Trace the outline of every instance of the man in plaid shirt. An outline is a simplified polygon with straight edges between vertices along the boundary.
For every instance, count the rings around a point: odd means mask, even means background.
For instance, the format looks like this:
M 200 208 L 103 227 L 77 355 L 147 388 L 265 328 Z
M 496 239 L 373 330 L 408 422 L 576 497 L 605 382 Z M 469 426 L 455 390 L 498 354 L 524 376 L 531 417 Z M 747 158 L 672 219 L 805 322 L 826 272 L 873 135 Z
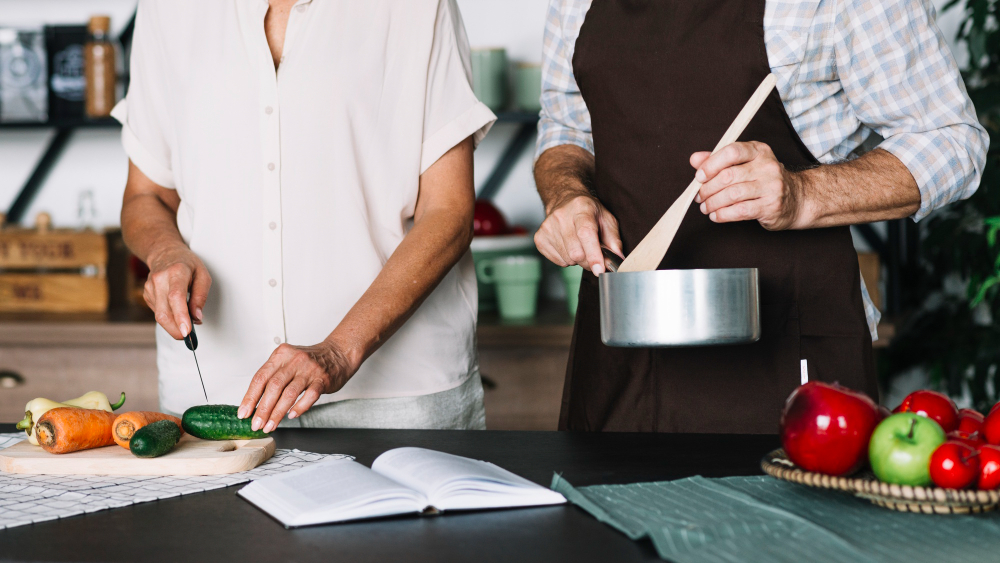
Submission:
M 692 177 L 704 183 L 686 220 L 709 234 L 740 224 L 755 241 L 742 254 L 775 253 L 784 240 L 816 239 L 856 224 L 909 217 L 920 220 L 933 210 L 974 193 L 979 184 L 988 142 L 928 0 L 875 3 L 863 0 L 713 0 L 696 7 L 669 0 L 551 0 L 545 31 L 542 109 L 534 175 L 547 215 L 535 238 L 539 250 L 558 266 L 579 265 L 599 276 L 605 269 L 601 246 L 623 255 L 634 247 Z M 799 277 L 811 261 L 789 267 L 793 281 L 768 283 L 769 261 L 762 261 L 761 276 L 788 305 L 773 327 L 800 324 L 797 338 L 807 335 L 806 321 L 830 315 L 815 332 L 825 337 L 856 333 L 853 323 L 828 310 L 840 307 L 860 316 L 874 339 L 878 315 L 862 283 L 849 290 L 843 284 Z M 633 416 L 617 415 L 622 398 L 603 399 L 596 411 L 581 378 L 579 350 L 593 328 L 585 312 L 577 321 L 577 338 L 564 398 L 563 427 L 597 429 L 638 429 Z M 775 103 L 756 118 L 777 137 L 754 138 L 754 124 L 740 141 L 709 157 L 708 151 L 767 71 L 777 75 Z M 685 224 L 661 268 L 709 267 L 696 262 L 683 263 L 684 245 L 711 254 L 713 250 L 684 235 Z M 660 177 L 678 174 L 670 197 L 660 200 L 656 179 L 630 174 L 650 163 Z M 648 367 L 623 371 L 617 393 L 632 380 L 668 377 L 666 371 Z M 681 142 L 702 124 L 717 131 L 700 142 Z M 855 150 L 874 133 L 882 138 L 875 149 L 855 158 Z M 652 424 L 655 430 L 700 429 L 677 420 Z M 855 343 L 862 360 L 852 365 L 869 373 L 869 352 Z M 827 241 L 812 248 L 814 258 L 843 243 Z M 764 341 L 768 336 L 769 302 L 763 293 Z M 738 107 L 723 100 L 731 88 L 741 92 Z M 684 162 L 660 169 L 659 161 L 679 158 Z M 815 351 L 817 362 L 831 349 L 826 344 Z M 875 385 L 865 376 L 857 385 L 872 391 Z M 616 358 L 617 365 L 637 362 L 632 356 Z M 732 262 L 723 251 L 712 264 Z M 826 286 L 805 296 L 798 288 Z M 795 259 L 787 256 L 772 259 L 777 266 Z M 662 357 L 663 365 L 681 365 L 675 358 Z M 810 359 L 803 344 L 797 359 Z M 846 292 L 857 292 L 858 309 Z M 725 427 L 725 417 L 708 429 Z M 775 360 L 778 371 L 792 368 Z M 741 235 L 727 239 L 743 245 Z M 820 307 L 827 290 L 831 301 Z M 828 272 L 844 269 L 829 263 Z M 587 413 L 576 406 L 589 402 Z

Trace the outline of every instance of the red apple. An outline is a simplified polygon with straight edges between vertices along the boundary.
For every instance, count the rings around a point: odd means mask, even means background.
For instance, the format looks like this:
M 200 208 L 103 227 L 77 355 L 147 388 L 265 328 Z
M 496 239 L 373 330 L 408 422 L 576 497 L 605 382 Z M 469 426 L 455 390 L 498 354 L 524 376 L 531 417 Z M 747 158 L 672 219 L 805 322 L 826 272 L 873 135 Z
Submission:
M 498 209 L 490 202 L 486 200 L 476 200 L 474 208 L 474 236 L 490 236 L 506 234 L 509 232 L 509 227 L 504 217 Z
M 967 444 L 955 441 L 948 441 L 937 448 L 931 456 L 929 470 L 933 483 L 939 487 L 954 489 L 963 489 L 977 482 L 980 471 L 980 463 L 978 455 L 975 449 Z
M 988 444 L 996 445 L 1000 444 L 1000 409 L 996 408 L 1000 405 L 999 403 L 993 407 L 988 415 L 984 419 L 980 433 Z
M 969 433 L 979 432 L 985 419 L 984 415 L 972 409 L 964 408 L 958 411 L 959 424 L 957 430 Z
M 933 419 L 947 432 L 957 429 L 959 421 L 957 408 L 952 400 L 944 394 L 928 390 L 919 390 L 909 394 L 898 408 L 900 412 L 910 412 Z
M 790 460 L 803 469 L 837 476 L 850 474 L 858 469 L 866 462 L 869 440 L 874 429 L 882 419 L 878 407 L 867 395 L 837 385 L 813 381 L 798 387 L 787 399 L 781 417 L 781 436 L 783 447 Z
M 985 445 L 980 448 L 980 472 L 977 486 L 981 490 L 991 490 L 1000 486 L 1000 447 L 992 445 Z
M 946 434 L 949 441 L 961 442 L 966 444 L 975 449 L 979 449 L 981 446 L 986 445 L 986 442 L 978 432 L 964 432 L 960 430 L 955 430 Z

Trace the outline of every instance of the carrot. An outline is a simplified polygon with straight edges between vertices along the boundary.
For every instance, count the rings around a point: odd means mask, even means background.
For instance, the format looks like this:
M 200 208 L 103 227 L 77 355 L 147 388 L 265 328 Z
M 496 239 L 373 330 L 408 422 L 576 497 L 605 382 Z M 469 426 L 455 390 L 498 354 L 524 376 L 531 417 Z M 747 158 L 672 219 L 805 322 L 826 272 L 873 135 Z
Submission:
M 60 407 L 47 411 L 35 425 L 39 444 L 48 452 L 58 454 L 113 445 L 112 425 L 116 415 L 111 412 L 93 409 L 83 409 L 71 407 Z
M 113 424 L 113 437 L 115 442 L 124 448 L 129 449 L 132 435 L 140 428 L 157 421 L 164 420 L 169 420 L 175 423 L 181 428 L 181 419 L 163 413 L 147 411 L 133 411 L 118 415 Z

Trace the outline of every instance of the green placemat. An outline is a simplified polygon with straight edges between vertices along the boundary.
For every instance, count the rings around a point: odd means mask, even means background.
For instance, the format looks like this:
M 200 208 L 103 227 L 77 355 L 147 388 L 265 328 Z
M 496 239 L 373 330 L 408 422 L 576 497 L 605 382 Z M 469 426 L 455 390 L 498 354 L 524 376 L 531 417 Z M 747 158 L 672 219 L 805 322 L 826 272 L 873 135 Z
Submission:
M 731 563 L 739 561 L 874 563 L 878 562 L 927 563 L 970 561 L 1000 561 L 1000 515 L 994 513 L 972 516 L 907 514 L 884 509 L 842 493 L 815 489 L 780 481 L 766 476 L 713 479 L 694 477 L 676 481 L 596 486 L 576 488 L 556 474 L 551 487 L 601 521 L 617 529 L 633 540 L 649 537 L 661 558 L 679 563 Z

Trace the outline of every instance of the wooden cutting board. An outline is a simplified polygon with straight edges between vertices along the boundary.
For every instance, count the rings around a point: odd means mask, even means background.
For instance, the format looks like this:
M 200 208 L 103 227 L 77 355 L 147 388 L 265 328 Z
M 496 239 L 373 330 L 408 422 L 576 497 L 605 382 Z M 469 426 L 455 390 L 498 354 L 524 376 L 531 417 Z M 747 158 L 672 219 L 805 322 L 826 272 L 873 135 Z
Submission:
M 63 454 L 51 454 L 31 444 L 26 440 L 0 451 L 0 470 L 10 473 L 29 474 L 92 475 L 210 475 L 229 474 L 253 469 L 271 457 L 275 451 L 275 439 L 268 437 L 264 439 L 211 441 L 202 440 L 185 433 L 176 447 L 168 454 L 155 458 L 137 458 L 130 451 L 117 445 Z

